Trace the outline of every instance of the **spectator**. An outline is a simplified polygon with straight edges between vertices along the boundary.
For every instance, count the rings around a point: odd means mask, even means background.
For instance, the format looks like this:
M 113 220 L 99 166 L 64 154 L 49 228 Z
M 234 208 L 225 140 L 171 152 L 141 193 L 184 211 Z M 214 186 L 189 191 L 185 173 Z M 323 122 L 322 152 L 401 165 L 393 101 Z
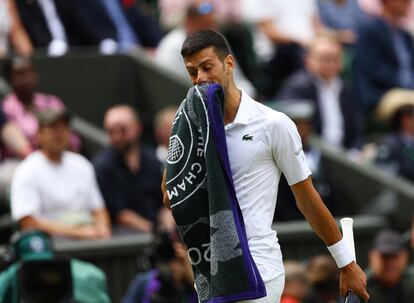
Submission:
M 389 123 L 391 127 L 391 132 L 385 135 L 381 140 L 378 146 L 376 158 L 375 162 L 383 168 L 392 173 L 403 177 L 414 182 L 414 90 L 394 89 L 385 94 L 381 100 L 377 112 L 378 116 L 381 120 Z
M 134 230 L 145 232 L 151 232 L 158 223 L 168 230 L 174 225 L 171 214 L 162 206 L 162 196 L 160 188 L 162 174 L 162 164 L 157 160 L 154 149 L 140 141 L 142 130 L 142 126 L 139 116 L 133 108 L 127 105 L 116 105 L 105 112 L 104 126 L 109 136 L 111 146 L 103 151 L 95 158 L 94 162 L 99 185 L 101 189 L 114 224 Z
M 33 149 L 37 148 L 36 136 L 38 128 L 38 124 L 36 114 L 47 109 L 64 109 L 64 104 L 58 97 L 37 92 L 36 91 L 38 83 L 38 75 L 30 59 L 22 57 L 14 57 L 7 61 L 5 67 L 5 75 L 12 88 L 12 92 L 5 97 L 2 104 L 2 108 L 8 119 L 18 125 L 30 143 Z M 70 148 L 75 151 L 79 151 L 80 147 L 80 141 L 78 137 L 73 134 L 70 139 Z M 16 155 L 11 151 L 6 151 L 6 157 L 11 157 Z
M 369 253 L 368 259 L 369 265 L 369 270 L 367 274 L 367 291 L 369 292 L 371 301 L 377 303 L 387 303 L 392 302 L 407 303 L 412 302 L 413 295 L 413 288 L 409 278 L 406 274 L 406 270 L 408 263 L 408 250 L 404 245 L 400 236 L 397 232 L 390 230 L 381 230 L 376 236 L 373 242 L 373 246 Z
M 355 80 L 358 97 L 364 110 L 367 115 L 372 114 L 380 99 L 383 94 L 390 89 L 395 88 L 414 88 L 414 44 L 413 39 L 407 31 L 400 26 L 400 22 L 407 14 L 411 0 L 382 0 L 382 4 L 383 10 L 381 16 L 374 16 L 361 23 L 358 29 L 358 39 L 356 45 Z
M 284 261 L 285 275 L 285 286 L 282 295 L 280 303 L 301 303 L 307 294 L 309 289 L 309 283 L 308 278 L 306 273 L 306 269 L 303 265 L 296 261 Z
M 282 85 L 277 98 L 281 100 L 288 99 L 307 99 L 313 101 L 315 108 L 315 113 L 313 121 L 313 126 L 317 134 L 321 136 L 325 141 L 335 146 L 344 147 L 348 149 L 361 147 L 363 142 L 362 135 L 362 124 L 358 109 L 355 104 L 351 88 L 347 86 L 340 76 L 342 69 L 342 47 L 340 42 L 334 34 L 327 32 L 318 34 L 310 45 L 305 58 L 305 69 L 295 73 L 286 80 Z
M 129 285 L 127 292 L 122 299 L 122 303 L 150 302 L 187 303 L 198 303 L 198 298 L 193 286 L 194 280 L 192 270 L 184 245 L 177 239 L 179 235 L 167 234 L 157 235 L 154 254 L 154 268 L 148 272 L 138 274 Z
M 254 48 L 258 56 L 264 64 L 265 68 L 265 73 L 268 79 L 268 87 L 266 97 L 272 97 L 277 90 L 282 81 L 293 72 L 302 66 L 303 46 L 307 45 L 312 40 L 315 33 L 319 28 L 320 23 L 318 21 L 316 0 L 287 1 L 283 0 L 243 0 L 243 13 L 245 20 L 253 24 L 256 29 L 255 31 Z
M 310 260 L 307 268 L 308 276 L 311 286 L 310 292 L 303 301 L 303 303 L 337 303 L 339 299 L 339 294 L 337 290 L 339 283 L 339 271 L 334 261 L 330 256 L 326 255 L 317 255 Z
M 96 183 L 93 167 L 83 156 L 65 150 L 70 136 L 69 117 L 65 110 L 49 109 L 38 114 L 39 127 L 37 134 L 40 150 L 34 152 L 24 160 L 18 168 L 13 178 L 11 190 L 11 200 L 12 218 L 19 223 L 22 230 L 31 229 L 36 229 L 53 235 L 77 238 L 107 238 L 111 234 L 107 212 L 103 204 L 103 200 Z
M 186 79 L 189 77 L 181 56 L 181 46 L 187 35 L 196 31 L 203 29 L 216 29 L 218 26 L 216 9 L 212 1 L 194 0 L 187 7 L 185 20 L 182 25 L 169 32 L 161 41 L 155 53 L 155 62 L 167 69 L 174 74 Z M 255 95 L 255 89 L 251 83 L 246 78 L 238 66 L 235 71 L 235 76 L 241 88 L 251 95 Z
M 167 106 L 159 111 L 156 115 L 154 121 L 154 130 L 156 142 L 157 142 L 156 155 L 159 161 L 165 165 L 166 163 L 167 156 L 170 136 L 173 122 L 177 108 L 176 106 Z
M 27 33 L 22 24 L 14 2 L 13 0 L 5 0 L 0 2 L 0 58 L 5 57 L 9 52 L 9 43 L 10 41 L 16 53 L 26 56 L 32 54 L 33 48 Z

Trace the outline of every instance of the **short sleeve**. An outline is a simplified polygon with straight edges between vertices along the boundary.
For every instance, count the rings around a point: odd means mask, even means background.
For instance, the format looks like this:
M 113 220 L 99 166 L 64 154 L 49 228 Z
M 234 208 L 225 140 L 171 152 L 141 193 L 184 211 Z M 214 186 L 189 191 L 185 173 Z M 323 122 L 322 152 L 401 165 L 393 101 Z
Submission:
M 300 138 L 296 126 L 292 120 L 285 115 L 281 113 L 281 119 L 279 120 L 273 125 L 274 131 L 273 153 L 276 164 L 281 170 L 290 186 L 306 179 L 311 173 L 307 163 Z
M 24 162 L 22 162 L 16 171 L 12 180 L 11 189 L 11 211 L 13 220 L 17 221 L 27 216 L 35 216 L 40 214 L 41 210 L 41 197 L 35 182 L 36 182 L 36 178 L 33 178 L 33 174 L 29 173 L 30 167 Z

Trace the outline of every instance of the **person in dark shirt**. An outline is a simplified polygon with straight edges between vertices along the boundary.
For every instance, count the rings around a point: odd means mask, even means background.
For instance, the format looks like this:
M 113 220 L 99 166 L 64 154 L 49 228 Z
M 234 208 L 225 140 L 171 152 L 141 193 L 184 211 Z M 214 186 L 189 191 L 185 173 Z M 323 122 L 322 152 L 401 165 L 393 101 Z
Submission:
M 139 231 L 151 232 L 158 223 L 166 230 L 175 225 L 171 216 L 162 205 L 162 194 L 160 188 L 162 176 L 162 165 L 156 157 L 155 149 L 140 142 L 142 127 L 139 116 L 133 108 L 127 105 L 117 105 L 107 110 L 104 121 L 104 126 L 110 138 L 110 147 L 102 151 L 94 160 L 98 183 L 105 200 L 112 219 L 113 224 Z

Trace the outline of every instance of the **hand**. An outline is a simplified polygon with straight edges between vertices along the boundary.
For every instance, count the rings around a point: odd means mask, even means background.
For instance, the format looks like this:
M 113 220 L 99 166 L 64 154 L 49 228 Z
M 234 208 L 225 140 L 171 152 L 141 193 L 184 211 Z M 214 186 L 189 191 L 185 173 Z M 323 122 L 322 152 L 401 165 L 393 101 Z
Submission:
M 78 239 L 95 239 L 104 238 L 102 234 L 102 231 L 95 226 L 91 225 L 86 225 L 88 226 L 80 226 L 74 227 L 71 233 L 71 236 Z
M 111 230 L 107 225 L 101 224 L 100 225 L 96 225 L 95 227 L 97 230 L 100 239 L 101 238 L 110 238 L 112 234 L 111 231 Z
M 171 207 L 167 192 L 166 185 L 166 170 L 164 170 L 161 186 L 161 188 L 163 195 L 163 203 L 165 207 L 171 210 Z
M 347 290 L 349 290 L 356 294 L 364 300 L 364 302 L 367 302 L 369 298 L 369 295 L 366 290 L 367 285 L 366 276 L 360 267 L 354 262 L 353 262 L 340 269 L 340 295 L 345 298 Z

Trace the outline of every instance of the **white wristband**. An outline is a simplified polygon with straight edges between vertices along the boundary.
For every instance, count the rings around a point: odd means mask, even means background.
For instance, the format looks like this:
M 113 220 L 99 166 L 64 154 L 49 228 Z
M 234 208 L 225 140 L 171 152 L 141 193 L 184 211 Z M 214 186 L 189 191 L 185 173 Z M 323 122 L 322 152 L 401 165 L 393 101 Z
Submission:
M 336 243 L 332 245 L 327 247 L 329 251 L 334 259 L 339 269 L 347 265 L 353 261 L 354 261 L 353 255 L 345 239 L 343 237 L 341 240 Z

